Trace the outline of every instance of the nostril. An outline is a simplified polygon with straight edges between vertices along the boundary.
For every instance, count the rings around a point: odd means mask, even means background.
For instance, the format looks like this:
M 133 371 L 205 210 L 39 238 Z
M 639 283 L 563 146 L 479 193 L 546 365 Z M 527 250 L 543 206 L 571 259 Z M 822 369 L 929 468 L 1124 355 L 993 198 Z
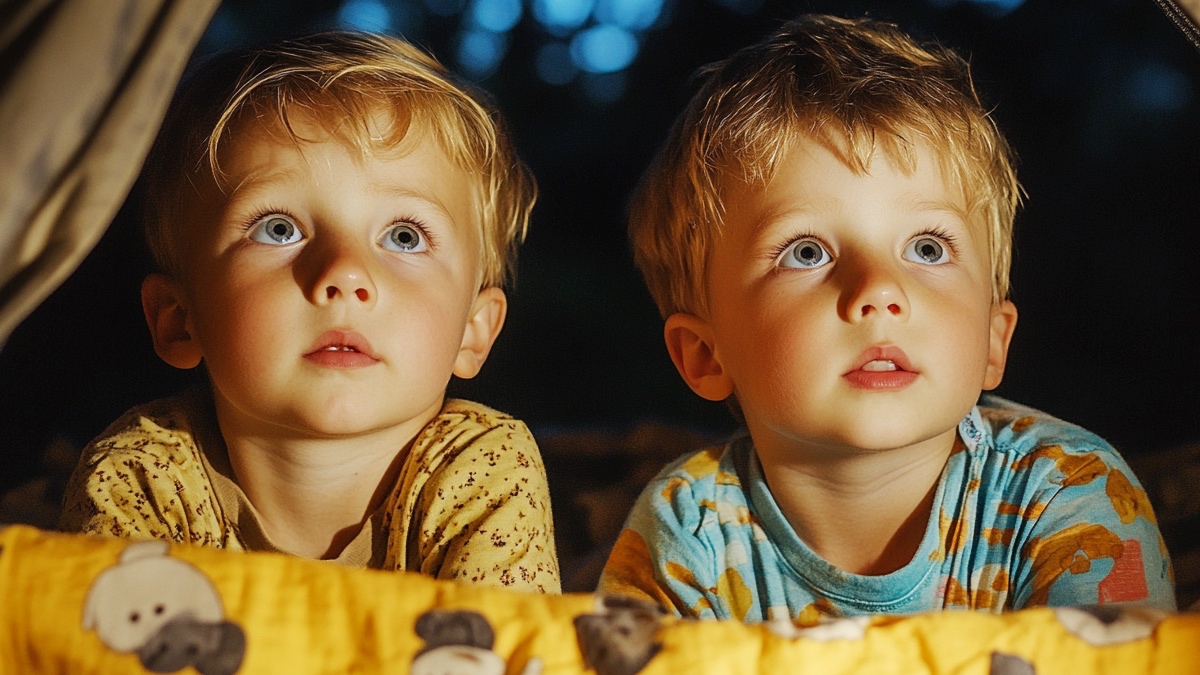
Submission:
M 326 291 L 328 299 L 332 299 L 338 295 L 338 288 L 332 285 L 327 287 Z
M 888 309 L 890 313 L 894 315 L 898 315 L 901 313 L 901 309 L 898 304 L 888 304 Z
M 356 295 L 360 301 L 367 301 L 369 297 L 367 290 L 362 288 L 360 288 L 355 291 Z

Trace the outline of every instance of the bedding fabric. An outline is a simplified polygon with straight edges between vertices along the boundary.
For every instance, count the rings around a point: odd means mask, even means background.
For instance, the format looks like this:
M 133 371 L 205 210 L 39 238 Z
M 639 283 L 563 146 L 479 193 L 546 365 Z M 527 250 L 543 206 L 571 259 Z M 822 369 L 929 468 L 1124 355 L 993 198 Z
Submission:
M 49 533 L 21 525 L 0 530 L 0 671 L 26 674 L 51 673 L 96 674 L 194 672 L 210 675 L 273 673 L 585 673 L 608 675 L 643 673 L 970 673 L 1004 675 L 1047 673 L 1175 674 L 1200 672 L 1200 615 L 1124 607 L 1043 608 L 1000 614 L 956 612 L 850 618 L 809 626 L 783 621 L 760 624 L 675 619 L 652 607 L 614 596 L 530 594 L 437 581 L 417 574 L 358 570 L 271 553 L 234 553 L 206 547 Z

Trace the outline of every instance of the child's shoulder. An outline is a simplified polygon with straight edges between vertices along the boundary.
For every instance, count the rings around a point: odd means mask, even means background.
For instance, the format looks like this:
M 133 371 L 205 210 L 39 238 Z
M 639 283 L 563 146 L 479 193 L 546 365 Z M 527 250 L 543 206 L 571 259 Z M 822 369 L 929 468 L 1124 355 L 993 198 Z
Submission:
M 1011 456 L 1016 461 L 1033 456 L 1049 453 L 1064 456 L 1072 456 L 1089 454 L 1120 457 L 1112 445 L 1093 432 L 1039 410 L 995 396 L 988 395 L 982 397 L 978 406 L 979 416 L 991 437 L 993 449 Z
M 740 436 L 727 443 L 715 445 L 687 453 L 666 465 L 655 478 L 653 482 L 664 483 L 672 486 L 689 485 L 693 494 L 701 498 L 715 493 L 722 486 L 742 487 L 740 475 L 746 473 L 746 464 L 752 449 L 748 436 Z
M 482 404 L 462 399 L 448 399 L 438 413 L 413 442 L 413 457 L 429 470 L 479 461 L 480 457 L 486 458 L 488 466 L 496 467 L 498 463 L 541 466 L 540 454 L 535 440 L 525 423 L 520 420 Z
M 520 420 L 483 404 L 463 399 L 447 399 L 438 414 L 426 425 L 421 442 L 438 441 L 450 437 L 463 439 L 482 434 L 528 437 L 528 441 L 532 443 L 532 437 L 526 425 Z
M 487 426 L 491 426 L 513 422 L 522 423 L 509 414 L 499 411 L 481 403 L 468 400 L 451 398 L 446 400 L 436 420 L 445 419 L 453 423 L 477 424 Z
M 89 444 L 89 450 L 94 453 L 102 453 L 112 457 L 155 456 L 174 461 L 190 459 L 199 452 L 195 438 L 205 410 L 199 391 L 191 391 L 186 393 L 141 404 L 130 409 L 111 424 Z

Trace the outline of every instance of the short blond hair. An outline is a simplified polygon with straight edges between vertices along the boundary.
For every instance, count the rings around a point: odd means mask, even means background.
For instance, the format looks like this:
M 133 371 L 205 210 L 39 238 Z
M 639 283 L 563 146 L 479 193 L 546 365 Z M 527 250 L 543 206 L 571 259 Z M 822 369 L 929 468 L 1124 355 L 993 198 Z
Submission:
M 1008 296 L 1013 221 L 1020 197 L 1011 150 L 975 91 L 968 64 L 949 48 L 916 42 L 893 25 L 869 19 L 850 20 L 811 14 L 788 23 L 764 40 L 699 71 L 704 83 L 676 121 L 665 144 L 639 184 L 630 204 L 629 234 L 637 264 L 663 317 L 682 311 L 705 316 L 708 311 L 705 282 L 708 259 L 723 221 L 722 186 L 729 180 L 766 183 L 774 173 L 787 147 L 804 134 L 835 150 L 850 169 L 863 173 L 878 149 L 906 171 L 914 170 L 917 143 L 924 141 L 936 148 L 947 180 L 966 195 L 972 217 L 981 216 L 987 226 L 995 303 Z
M 502 117 L 483 95 L 453 77 L 436 59 L 407 42 L 387 36 L 335 30 L 279 42 L 266 47 L 242 49 L 220 54 L 202 65 L 185 81 L 171 106 L 142 174 L 145 188 L 145 234 L 156 264 L 167 274 L 180 275 L 183 256 L 176 227 L 186 195 L 196 177 L 207 171 L 219 187 L 224 185 L 219 159 L 221 149 L 249 125 L 277 127 L 301 143 L 288 118 L 296 114 L 313 115 L 341 138 L 364 153 L 396 147 L 415 125 L 435 138 L 453 162 L 477 180 L 477 210 L 483 252 L 482 287 L 506 285 L 514 275 L 516 252 L 526 233 L 537 190 L 532 173 L 518 157 Z M 371 116 L 383 108 L 394 118 L 383 138 L 372 138 Z

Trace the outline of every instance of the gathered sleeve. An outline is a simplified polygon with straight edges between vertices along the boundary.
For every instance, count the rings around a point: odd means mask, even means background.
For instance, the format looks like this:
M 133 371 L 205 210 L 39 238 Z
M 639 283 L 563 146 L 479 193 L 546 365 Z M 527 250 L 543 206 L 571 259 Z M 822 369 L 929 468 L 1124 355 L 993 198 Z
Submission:
M 394 512 L 387 567 L 410 569 L 437 578 L 532 592 L 557 593 L 561 590 L 548 485 L 545 470 L 537 445 L 524 423 L 476 404 L 454 401 L 430 427 L 428 438 L 418 440 L 418 457 L 400 484 L 398 498 L 410 506 Z
M 189 433 L 164 423 L 146 406 L 132 410 L 112 424 L 101 436 L 86 447 L 67 485 L 59 527 L 62 531 L 128 538 L 151 538 L 223 548 L 225 540 L 222 517 L 197 448 Z

